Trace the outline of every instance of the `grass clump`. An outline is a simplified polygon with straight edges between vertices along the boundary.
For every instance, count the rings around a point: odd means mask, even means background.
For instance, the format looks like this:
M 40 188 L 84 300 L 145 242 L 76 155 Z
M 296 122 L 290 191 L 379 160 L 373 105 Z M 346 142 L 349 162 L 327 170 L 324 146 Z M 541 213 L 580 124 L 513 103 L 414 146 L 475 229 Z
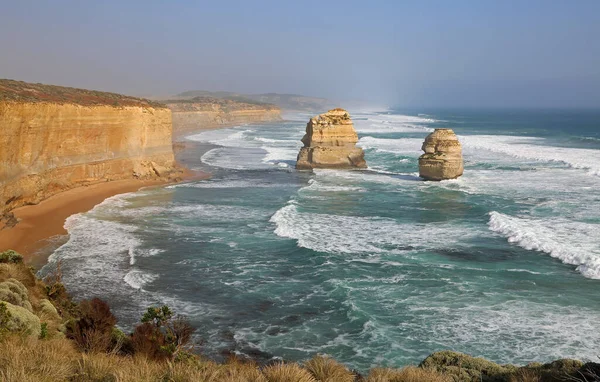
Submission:
M 356 379 L 356 375 L 350 371 L 343 365 L 329 357 L 318 355 L 305 363 L 304 366 L 312 375 L 317 381 L 324 382 L 352 382 Z
M 451 376 L 445 375 L 431 369 L 426 369 L 419 367 L 409 366 L 401 369 L 383 368 L 375 368 L 371 370 L 366 379 L 366 382 L 454 382 L 454 380 Z
M 41 341 L 33 337 L 23 337 L 13 336 L 0 341 L 0 380 L 8 382 L 36 381 L 43 382 L 68 381 L 76 372 L 74 360 L 78 355 L 71 342 L 65 339 L 57 340 Z
M 317 381 L 308 370 L 302 368 L 299 364 L 293 363 L 286 363 L 280 362 L 263 369 L 263 374 L 268 382 L 317 382 Z
M 10 263 L 15 264 L 24 262 L 23 261 L 23 256 L 17 252 L 13 250 L 6 250 L 8 251 L 1 252 L 0 255 L 0 263 Z

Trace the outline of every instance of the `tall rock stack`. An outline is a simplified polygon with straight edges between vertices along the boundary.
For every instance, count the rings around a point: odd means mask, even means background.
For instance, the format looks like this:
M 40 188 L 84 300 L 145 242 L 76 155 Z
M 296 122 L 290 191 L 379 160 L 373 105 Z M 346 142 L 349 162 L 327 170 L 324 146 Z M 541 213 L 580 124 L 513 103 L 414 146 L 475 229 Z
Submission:
M 463 174 L 463 162 L 461 145 L 452 129 L 435 129 L 435 131 L 427 136 L 421 148 L 425 153 L 419 157 L 419 175 L 426 180 L 433 180 L 437 181 L 457 178 Z
M 362 149 L 355 146 L 358 141 L 358 137 L 349 114 L 345 109 L 337 108 L 315 117 L 311 118 L 306 127 L 306 133 L 302 139 L 304 145 L 298 154 L 296 168 L 301 169 L 326 168 L 366 168 L 367 165 L 364 159 L 364 153 Z

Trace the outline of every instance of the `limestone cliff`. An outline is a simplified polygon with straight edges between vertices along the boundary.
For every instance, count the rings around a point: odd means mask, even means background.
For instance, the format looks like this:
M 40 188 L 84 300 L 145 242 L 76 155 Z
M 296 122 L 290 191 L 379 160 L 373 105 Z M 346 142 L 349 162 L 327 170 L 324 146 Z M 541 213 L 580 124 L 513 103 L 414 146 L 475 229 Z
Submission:
M 257 102 L 258 103 L 250 103 L 211 97 L 197 97 L 187 100 L 174 100 L 164 101 L 172 112 L 173 124 L 174 132 L 176 135 L 193 131 L 221 126 L 230 126 L 238 124 L 264 122 L 281 120 L 281 112 L 279 108 L 274 105 Z
M 172 126 L 170 110 L 161 105 L 138 99 L 114 94 L 5 80 L 0 81 L 0 215 L 17 207 L 38 202 L 56 193 L 78 186 L 104 181 L 133 178 L 156 178 L 169 176 L 174 168 L 174 160 L 172 148 Z
M 363 168 L 367 167 L 364 157 L 364 153 L 362 149 L 354 145 L 358 142 L 358 137 L 348 112 L 343 109 L 337 108 L 315 117 L 311 118 L 306 127 L 306 133 L 302 139 L 304 145 L 299 152 L 297 160 L 296 168 L 301 169 L 324 168 Z
M 425 153 L 419 159 L 419 173 L 421 177 L 427 180 L 433 180 L 437 181 L 447 179 L 453 179 L 463 175 L 463 162 L 461 145 L 452 129 L 435 129 L 435 131 L 427 136 L 423 144 L 422 149 Z

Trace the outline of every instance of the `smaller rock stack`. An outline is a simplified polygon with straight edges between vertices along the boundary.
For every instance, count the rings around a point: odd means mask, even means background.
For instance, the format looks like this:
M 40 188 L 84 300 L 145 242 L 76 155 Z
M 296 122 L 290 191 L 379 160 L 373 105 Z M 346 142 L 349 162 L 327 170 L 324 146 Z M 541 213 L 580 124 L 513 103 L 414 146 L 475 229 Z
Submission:
M 425 153 L 419 157 L 419 175 L 426 180 L 432 180 L 437 181 L 457 178 L 463 174 L 463 162 L 461 145 L 452 129 L 435 129 L 435 131 L 427 136 L 421 148 Z
M 298 154 L 296 166 L 297 169 L 330 168 L 363 168 L 367 167 L 364 157 L 364 153 L 362 149 L 355 146 L 358 141 L 358 137 L 348 112 L 342 108 L 337 108 L 315 117 L 311 118 L 306 127 L 306 133 L 302 139 L 304 145 Z

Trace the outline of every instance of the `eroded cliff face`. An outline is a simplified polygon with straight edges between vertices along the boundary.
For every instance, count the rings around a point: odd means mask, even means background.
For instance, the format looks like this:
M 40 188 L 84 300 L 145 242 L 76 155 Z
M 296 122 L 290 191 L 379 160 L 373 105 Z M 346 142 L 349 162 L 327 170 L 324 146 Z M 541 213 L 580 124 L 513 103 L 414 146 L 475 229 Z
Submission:
M 363 168 L 367 167 L 364 157 L 364 153 L 362 149 L 355 146 L 358 141 L 358 137 L 349 114 L 346 110 L 338 108 L 312 118 L 307 124 L 306 133 L 302 139 L 304 144 L 299 153 L 297 159 L 296 168 L 301 169 L 324 168 Z
M 436 181 L 456 178 L 462 175 L 464 168 L 461 145 L 452 129 L 435 129 L 435 131 L 427 136 L 422 146 L 422 150 L 425 152 L 419 159 L 419 173 L 421 177 L 427 180 L 434 180 Z
M 6 101 L 0 100 L 0 215 L 15 208 L 29 204 L 35 204 L 52 195 L 70 188 L 104 181 L 139 178 L 166 178 L 173 176 L 174 162 L 172 147 L 172 127 L 171 110 L 154 105 L 120 106 L 98 105 L 88 106 L 69 103 Z
M 208 97 L 198 97 L 191 100 L 175 102 L 176 101 L 166 101 L 167 106 L 172 112 L 174 134 L 178 135 L 198 130 L 212 128 L 220 126 L 230 126 L 238 124 L 264 122 L 281 120 L 281 110 L 273 105 L 252 104 Z

